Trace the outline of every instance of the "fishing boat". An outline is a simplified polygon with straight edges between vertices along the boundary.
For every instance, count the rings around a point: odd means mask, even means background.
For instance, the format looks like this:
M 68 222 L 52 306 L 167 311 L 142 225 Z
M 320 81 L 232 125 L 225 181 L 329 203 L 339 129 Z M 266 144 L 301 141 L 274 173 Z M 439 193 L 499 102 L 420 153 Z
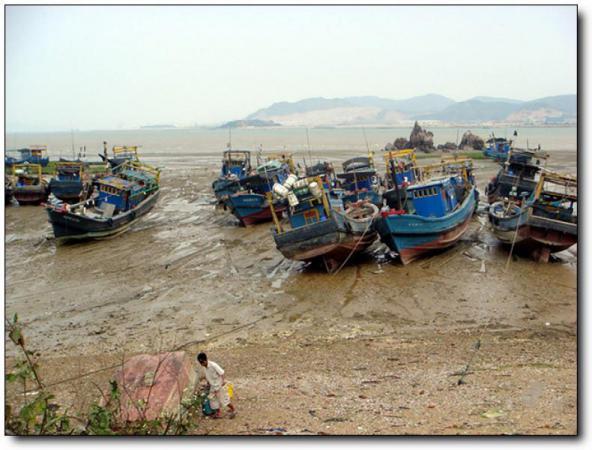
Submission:
M 352 203 L 362 200 L 368 200 L 372 203 L 378 206 L 382 206 L 382 197 L 380 191 L 380 181 L 373 163 L 372 155 L 367 157 L 358 157 L 347 160 L 343 164 L 343 173 L 335 175 L 339 181 L 339 187 L 332 192 L 340 192 L 341 197 L 345 204 Z
M 264 162 L 255 169 L 255 174 L 247 177 L 240 180 L 240 190 L 230 194 L 224 198 L 224 205 L 239 221 L 242 226 L 249 226 L 258 223 L 272 220 L 271 209 L 273 209 L 276 214 L 280 214 L 286 207 L 286 202 L 279 199 L 272 199 L 271 205 L 266 194 L 271 191 L 274 183 L 282 183 L 290 174 L 290 166 L 286 161 L 279 159 L 271 159 Z
M 52 226 L 55 238 L 62 240 L 98 239 L 114 236 L 123 232 L 136 222 L 154 206 L 159 196 L 159 184 L 160 170 L 135 161 L 127 161 L 114 168 L 111 174 L 95 181 L 95 191 L 91 198 L 73 205 L 58 201 L 46 205 L 49 221 Z
M 485 192 L 487 199 L 490 204 L 506 197 L 517 197 L 525 193 L 529 195 L 533 192 L 537 184 L 535 177 L 542 170 L 541 161 L 548 159 L 548 154 L 540 151 L 510 149 L 507 159 L 503 164 L 496 176 L 492 178 L 486 187 Z
M 525 252 L 540 262 L 547 262 L 551 253 L 562 251 L 577 243 L 577 178 L 570 176 L 545 171 L 541 173 L 535 189 L 530 195 L 526 194 L 519 199 L 505 199 L 495 203 L 490 206 L 488 215 L 492 230 L 496 237 L 504 244 L 512 246 L 511 251 Z
M 367 201 L 351 204 L 346 208 L 342 200 L 328 197 L 326 189 L 327 181 L 319 176 L 299 179 L 290 178 L 282 184 L 276 183 L 273 189 L 273 195 L 288 200 L 289 206 L 286 212 L 288 223 L 282 223 L 273 209 L 271 211 L 275 225 L 272 231 L 277 249 L 288 259 L 310 262 L 321 262 L 329 273 L 334 272 L 344 265 L 352 256 L 365 250 L 376 240 L 377 234 L 372 228 L 372 222 L 379 212 L 379 208 Z M 273 197 L 270 192 L 267 197 Z
M 331 177 L 334 175 L 334 168 L 331 162 L 325 161 L 320 161 L 315 164 L 311 165 L 305 167 L 305 175 L 308 177 L 315 177 L 321 175 L 321 176 L 328 175 Z
M 47 147 L 44 145 L 35 145 L 27 148 L 12 150 L 7 150 L 5 157 L 5 163 L 6 167 L 10 167 L 16 164 L 37 164 L 43 167 L 47 166 L 49 162 L 49 158 L 47 155 Z
M 112 168 L 120 166 L 127 161 L 139 162 L 138 146 L 112 146 L 112 156 L 108 156 L 107 146 L 107 142 L 103 142 L 104 149 L 102 154 L 99 153 L 99 157 Z
M 19 205 L 37 205 L 45 201 L 48 196 L 48 188 L 47 183 L 43 177 L 42 172 L 42 166 L 38 164 L 33 164 L 25 163 L 23 164 L 16 164 L 12 165 L 12 189 L 13 197 L 18 201 Z
M 223 203 L 226 197 L 231 194 L 238 192 L 241 188 L 240 181 L 249 176 L 251 172 L 251 152 L 244 150 L 227 150 L 223 152 L 222 166 L 220 176 L 213 182 L 212 186 L 215 196 L 219 203 Z
M 86 195 L 90 186 L 87 179 L 83 162 L 72 162 L 58 161 L 55 166 L 55 176 L 50 180 L 49 187 L 50 193 L 60 200 L 67 202 L 79 202 L 82 196 Z
M 402 263 L 406 265 L 425 254 L 453 246 L 467 229 L 471 218 L 477 207 L 478 201 L 478 193 L 475 187 L 472 172 L 472 162 L 469 158 L 461 161 L 446 161 L 428 166 L 415 168 L 414 184 L 400 186 L 397 191 L 396 208 L 382 208 L 380 218 L 375 220 L 374 227 L 378 232 L 383 243 L 398 254 Z M 437 170 L 439 176 L 433 176 Z
M 489 158 L 498 161 L 505 161 L 507 158 L 512 146 L 512 141 L 505 138 L 498 138 L 493 136 L 486 141 L 487 146 L 483 151 L 484 155 Z

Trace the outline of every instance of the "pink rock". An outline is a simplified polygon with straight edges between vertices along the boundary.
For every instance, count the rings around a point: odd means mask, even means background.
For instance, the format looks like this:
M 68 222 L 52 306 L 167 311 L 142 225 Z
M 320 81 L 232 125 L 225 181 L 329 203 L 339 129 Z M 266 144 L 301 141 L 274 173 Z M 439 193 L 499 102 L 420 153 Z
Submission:
M 150 420 L 166 415 L 177 414 L 184 395 L 192 390 L 195 380 L 195 372 L 192 366 L 192 360 L 184 351 L 150 355 L 146 354 L 133 356 L 125 362 L 122 368 L 116 372 L 114 378 L 119 387 L 121 406 L 120 420 L 135 421 L 142 418 Z

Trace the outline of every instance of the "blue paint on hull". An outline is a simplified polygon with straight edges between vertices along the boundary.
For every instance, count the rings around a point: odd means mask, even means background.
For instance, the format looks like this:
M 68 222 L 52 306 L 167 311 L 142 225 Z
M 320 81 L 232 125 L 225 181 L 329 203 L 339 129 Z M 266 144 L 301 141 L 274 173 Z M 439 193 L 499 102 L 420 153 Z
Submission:
M 460 238 L 477 206 L 477 192 L 473 186 L 460 206 L 451 213 L 441 217 L 424 217 L 411 214 L 391 215 L 378 219 L 375 223 L 375 228 L 379 233 L 383 242 L 393 250 L 400 254 L 404 264 L 410 262 L 421 254 L 435 250 L 446 248 L 452 245 Z

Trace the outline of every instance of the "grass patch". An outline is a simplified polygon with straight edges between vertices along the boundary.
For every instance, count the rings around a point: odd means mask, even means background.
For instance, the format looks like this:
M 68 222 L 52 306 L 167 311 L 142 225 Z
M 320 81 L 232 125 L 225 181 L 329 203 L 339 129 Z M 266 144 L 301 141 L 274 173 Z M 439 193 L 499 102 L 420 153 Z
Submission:
M 477 150 L 471 151 L 452 151 L 448 152 L 438 151 L 432 152 L 430 153 L 416 152 L 416 158 L 421 159 L 438 158 L 446 156 L 446 157 L 450 157 L 454 156 L 470 158 L 476 160 L 487 159 L 485 155 L 481 151 Z

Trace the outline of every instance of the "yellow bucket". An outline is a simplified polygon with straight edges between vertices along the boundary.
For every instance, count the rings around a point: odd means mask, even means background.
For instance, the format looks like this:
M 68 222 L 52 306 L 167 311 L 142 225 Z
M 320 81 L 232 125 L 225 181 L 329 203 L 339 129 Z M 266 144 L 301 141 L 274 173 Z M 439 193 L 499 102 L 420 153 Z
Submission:
M 232 399 L 234 395 L 234 387 L 232 383 L 226 383 L 228 395 L 230 399 Z

